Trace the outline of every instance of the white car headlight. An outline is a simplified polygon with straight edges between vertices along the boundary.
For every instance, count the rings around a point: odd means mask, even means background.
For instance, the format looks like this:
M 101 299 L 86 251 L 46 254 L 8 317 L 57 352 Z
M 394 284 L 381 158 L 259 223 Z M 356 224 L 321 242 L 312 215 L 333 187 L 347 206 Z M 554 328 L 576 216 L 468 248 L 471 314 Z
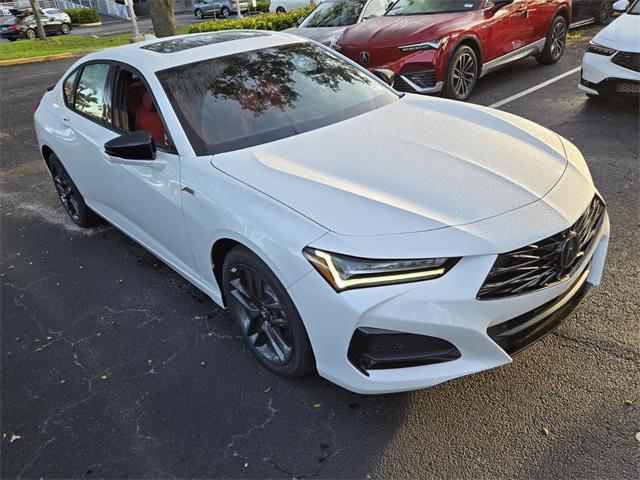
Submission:
M 590 41 L 589 46 L 587 52 L 605 56 L 610 56 L 617 52 L 616 51 L 616 50 L 603 46 L 593 42 L 594 41 Z
M 314 267 L 337 292 L 354 288 L 420 281 L 443 276 L 460 258 L 439 258 L 396 260 L 384 260 L 359 258 L 327 252 L 310 247 L 306 247 L 302 252 Z
M 436 40 L 430 41 L 421 42 L 407 45 L 400 46 L 398 47 L 401 51 L 406 52 L 422 50 L 429 50 L 431 49 L 436 50 L 441 48 L 448 40 L 450 36 L 445 36 Z

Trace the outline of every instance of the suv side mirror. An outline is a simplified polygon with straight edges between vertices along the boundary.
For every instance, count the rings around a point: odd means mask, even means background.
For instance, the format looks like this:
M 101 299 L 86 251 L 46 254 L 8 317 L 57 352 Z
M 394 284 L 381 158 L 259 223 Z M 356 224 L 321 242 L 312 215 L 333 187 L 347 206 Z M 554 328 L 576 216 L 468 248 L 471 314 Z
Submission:
M 386 83 L 391 86 L 393 86 L 395 78 L 395 75 L 393 71 L 386 69 L 378 69 L 372 71 L 373 74 Z
M 629 6 L 629 1 L 627 0 L 619 0 L 613 4 L 613 8 L 614 12 L 619 13 L 624 13 L 628 10 Z
M 124 134 L 109 141 L 104 144 L 105 153 L 113 157 L 134 160 L 154 160 L 156 157 L 156 148 L 155 141 L 148 132 L 142 130 Z

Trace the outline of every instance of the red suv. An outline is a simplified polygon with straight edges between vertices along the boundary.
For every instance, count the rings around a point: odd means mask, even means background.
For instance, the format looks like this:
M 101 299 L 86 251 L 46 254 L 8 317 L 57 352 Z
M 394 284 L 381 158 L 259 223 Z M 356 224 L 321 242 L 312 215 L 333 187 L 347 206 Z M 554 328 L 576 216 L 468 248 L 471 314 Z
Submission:
M 468 99 L 479 77 L 507 63 L 529 56 L 535 56 L 540 64 L 551 64 L 557 62 L 564 52 L 567 31 L 571 21 L 571 0 L 397 0 L 387 11 L 385 15 L 350 27 L 335 41 L 334 48 L 370 70 L 389 69 L 395 74 L 395 90 L 417 93 L 442 93 L 447 97 L 459 100 Z

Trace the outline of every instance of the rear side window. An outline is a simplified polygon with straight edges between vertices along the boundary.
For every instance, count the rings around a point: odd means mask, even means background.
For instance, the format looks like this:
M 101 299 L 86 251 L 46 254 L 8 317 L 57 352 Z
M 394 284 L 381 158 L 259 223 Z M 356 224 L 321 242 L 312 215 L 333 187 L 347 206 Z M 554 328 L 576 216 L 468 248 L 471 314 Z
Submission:
M 73 104 L 74 90 L 76 79 L 78 74 L 77 70 L 69 76 L 65 81 L 63 87 L 64 94 L 65 98 L 65 102 L 70 108 Z
M 107 82 L 110 66 L 107 64 L 89 64 L 83 68 L 79 78 L 75 92 L 75 96 L 73 104 L 76 111 L 102 122 L 111 123 L 111 115 L 110 100 L 107 94 Z

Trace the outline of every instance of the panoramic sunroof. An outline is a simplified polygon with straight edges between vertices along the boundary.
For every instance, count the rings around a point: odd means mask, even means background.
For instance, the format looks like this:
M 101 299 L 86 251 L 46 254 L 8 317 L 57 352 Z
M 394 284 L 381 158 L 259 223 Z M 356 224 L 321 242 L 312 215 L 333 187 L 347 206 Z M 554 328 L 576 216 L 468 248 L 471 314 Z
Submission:
M 174 53 L 198 47 L 242 39 L 268 36 L 268 33 L 243 31 L 244 32 L 215 32 L 163 41 L 144 46 L 140 48 L 159 53 Z

